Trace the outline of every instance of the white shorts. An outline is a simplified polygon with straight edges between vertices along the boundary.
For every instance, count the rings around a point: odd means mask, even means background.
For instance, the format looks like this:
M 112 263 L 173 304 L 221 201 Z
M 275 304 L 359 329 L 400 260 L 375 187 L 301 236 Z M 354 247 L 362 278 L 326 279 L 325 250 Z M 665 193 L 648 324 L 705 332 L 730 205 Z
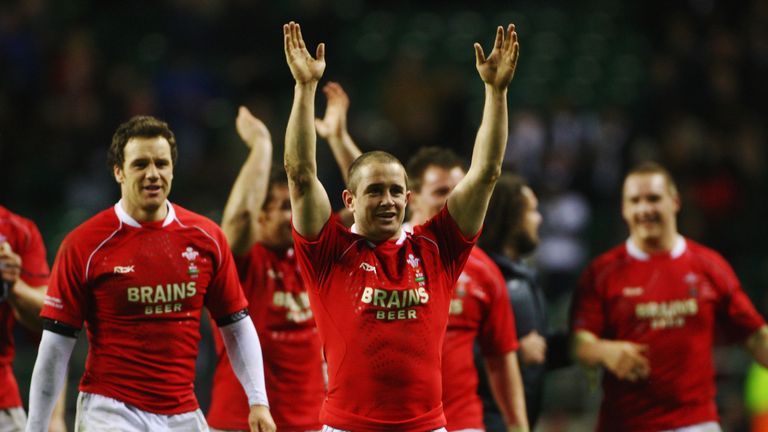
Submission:
M 334 428 L 326 425 L 324 425 L 321 431 L 322 432 L 351 432 L 349 431 Z M 431 431 L 426 431 L 429 432 L 447 432 L 447 431 L 444 427 L 442 428 Z
M 0 409 L 0 432 L 23 432 L 25 428 L 27 418 L 25 412 L 22 407 L 10 408 Z
M 200 409 L 190 412 L 172 415 L 157 414 L 144 411 L 120 401 L 104 396 L 96 394 L 81 392 L 78 397 L 75 425 L 75 432 L 198 432 L 205 432 L 209 431 L 204 415 Z
M 679 428 L 663 431 L 661 432 L 722 432 L 722 430 L 717 422 L 706 422 Z

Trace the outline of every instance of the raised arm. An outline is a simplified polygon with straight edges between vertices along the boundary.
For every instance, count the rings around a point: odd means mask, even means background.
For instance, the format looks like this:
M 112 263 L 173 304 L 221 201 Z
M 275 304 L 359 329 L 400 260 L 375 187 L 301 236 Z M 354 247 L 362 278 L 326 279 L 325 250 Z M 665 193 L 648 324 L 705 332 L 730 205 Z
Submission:
M 497 28 L 494 46 L 490 55 L 486 58 L 481 45 L 475 42 L 476 66 L 479 74 L 485 86 L 485 101 L 482 120 L 475 141 L 470 167 L 464 179 L 456 186 L 448 200 L 448 210 L 465 236 L 474 236 L 481 227 L 494 186 L 500 174 L 508 133 L 507 88 L 513 77 L 518 59 L 519 47 L 514 25 L 510 24 L 505 32 L 501 26 Z
M 222 229 L 235 256 L 240 256 L 247 253 L 260 236 L 259 225 L 256 221 L 258 215 L 267 196 L 273 149 L 270 133 L 263 122 L 253 116 L 247 108 L 241 106 L 236 121 L 236 128 L 240 137 L 250 149 L 250 153 L 242 167 L 231 191 L 223 213 L 222 224 Z
M 317 177 L 315 116 L 314 109 L 315 95 L 318 83 L 325 69 L 324 44 L 319 44 L 316 51 L 316 59 L 311 56 L 307 50 L 298 24 L 291 22 L 283 26 L 285 55 L 288 65 L 295 80 L 295 90 L 292 108 L 286 132 L 284 161 L 290 192 L 294 228 L 302 236 L 309 239 L 315 239 L 331 215 L 331 205 L 325 190 Z
M 347 115 L 350 102 L 346 93 L 340 84 L 334 82 L 330 82 L 323 87 L 323 91 L 326 96 L 327 104 L 325 115 L 323 119 L 316 119 L 315 123 L 318 135 L 327 140 L 340 170 L 345 184 L 348 182 L 348 170 L 353 161 L 362 154 L 349 134 L 347 127 Z

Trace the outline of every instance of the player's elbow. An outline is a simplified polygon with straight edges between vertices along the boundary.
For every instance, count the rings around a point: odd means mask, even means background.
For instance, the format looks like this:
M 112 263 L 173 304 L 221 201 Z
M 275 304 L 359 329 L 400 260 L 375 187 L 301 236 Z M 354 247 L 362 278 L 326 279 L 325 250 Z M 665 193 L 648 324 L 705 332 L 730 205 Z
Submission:
M 500 165 L 496 164 L 488 164 L 481 167 L 476 170 L 476 175 L 475 177 L 477 181 L 483 184 L 490 185 L 495 185 L 501 175 L 501 169 Z

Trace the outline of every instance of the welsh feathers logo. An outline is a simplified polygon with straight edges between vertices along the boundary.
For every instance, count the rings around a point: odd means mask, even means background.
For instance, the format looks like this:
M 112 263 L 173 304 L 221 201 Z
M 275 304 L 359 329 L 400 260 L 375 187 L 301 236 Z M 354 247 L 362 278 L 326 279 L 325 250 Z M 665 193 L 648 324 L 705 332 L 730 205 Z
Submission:
M 197 278 L 200 270 L 196 266 L 194 261 L 198 258 L 199 252 L 190 246 L 188 246 L 185 251 L 181 253 L 181 256 L 187 260 L 189 265 L 188 266 L 188 275 L 193 278 Z
M 416 268 L 418 267 L 420 263 L 420 259 L 415 257 L 413 254 L 409 254 L 408 257 L 407 261 L 410 266 L 415 269 Z

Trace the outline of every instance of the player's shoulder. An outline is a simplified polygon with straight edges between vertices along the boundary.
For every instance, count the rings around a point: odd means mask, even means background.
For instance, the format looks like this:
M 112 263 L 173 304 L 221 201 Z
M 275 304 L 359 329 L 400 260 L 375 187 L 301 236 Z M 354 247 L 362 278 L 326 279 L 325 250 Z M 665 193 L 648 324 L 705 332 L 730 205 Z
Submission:
M 698 266 L 700 270 L 706 273 L 723 274 L 731 274 L 733 271 L 731 266 L 725 258 L 717 251 L 701 244 L 688 238 L 685 238 L 687 251 Z
M 106 239 L 113 233 L 121 227 L 121 223 L 113 207 L 111 207 L 100 212 L 83 222 L 69 233 L 65 238 L 62 245 L 75 246 L 86 246 L 92 243 L 98 244 Z
M 598 270 L 613 267 L 628 261 L 630 256 L 625 243 L 621 243 L 602 253 L 593 259 L 588 267 L 594 270 Z
M 172 205 L 175 213 L 174 217 L 182 227 L 191 227 L 203 230 L 207 233 L 218 238 L 223 237 L 223 232 L 217 223 L 205 216 L 196 212 L 187 209 L 177 204 L 173 203 Z
M 37 226 L 34 221 L 19 214 L 15 213 L 0 205 L 0 220 L 11 226 L 13 230 L 20 231 L 23 235 L 28 235 L 38 230 Z

